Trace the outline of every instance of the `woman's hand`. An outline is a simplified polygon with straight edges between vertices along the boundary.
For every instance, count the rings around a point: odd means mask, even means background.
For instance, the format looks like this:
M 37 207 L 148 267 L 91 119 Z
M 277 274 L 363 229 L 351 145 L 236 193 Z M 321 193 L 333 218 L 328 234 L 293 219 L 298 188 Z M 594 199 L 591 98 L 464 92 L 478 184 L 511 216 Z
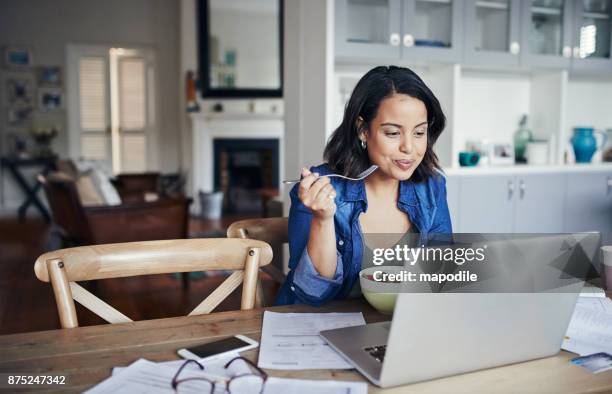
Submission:
M 331 184 L 329 177 L 319 177 L 319 173 L 311 173 L 307 168 L 302 169 L 302 177 L 298 192 L 298 197 L 304 205 L 312 211 L 314 217 L 321 220 L 333 218 L 336 210 L 335 198 L 336 194 L 335 190 Z

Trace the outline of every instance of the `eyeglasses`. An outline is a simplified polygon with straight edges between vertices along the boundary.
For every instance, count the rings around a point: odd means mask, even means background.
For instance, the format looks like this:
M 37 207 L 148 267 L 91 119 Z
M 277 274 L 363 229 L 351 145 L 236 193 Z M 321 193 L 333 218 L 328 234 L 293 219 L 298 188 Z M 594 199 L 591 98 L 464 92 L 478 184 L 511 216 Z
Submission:
M 224 382 L 225 388 L 217 384 L 219 383 L 205 377 L 192 377 L 181 379 L 178 378 L 185 367 L 191 363 L 195 363 L 202 372 L 206 368 L 196 360 L 187 360 L 178 370 L 172 381 L 172 387 L 176 393 L 189 393 L 200 392 L 212 394 L 215 393 L 244 394 L 262 394 L 264 386 L 268 376 L 265 372 L 248 359 L 239 356 L 232 359 L 223 366 L 227 369 L 237 360 L 241 360 L 247 363 L 251 368 L 255 369 L 258 373 L 247 373 L 235 375 L 228 380 Z M 222 388 L 224 391 L 215 391 Z

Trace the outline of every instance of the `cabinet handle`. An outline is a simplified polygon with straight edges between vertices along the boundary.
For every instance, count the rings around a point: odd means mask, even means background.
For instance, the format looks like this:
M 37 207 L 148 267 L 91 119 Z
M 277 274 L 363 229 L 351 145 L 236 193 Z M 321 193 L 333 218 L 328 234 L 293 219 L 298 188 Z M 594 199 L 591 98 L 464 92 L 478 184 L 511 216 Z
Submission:
M 520 50 L 520 44 L 517 42 L 512 42 L 510 46 L 510 53 L 514 55 L 515 55 L 519 54 Z
M 399 33 L 391 33 L 389 41 L 390 45 L 395 46 L 399 46 L 400 44 L 400 37 Z
M 577 46 L 573 48 L 573 57 L 577 59 L 581 58 L 580 57 L 580 48 Z
M 403 45 L 406 47 L 410 47 L 414 46 L 415 41 L 413 35 L 409 34 L 405 34 L 403 37 Z
M 606 195 L 609 195 L 611 190 L 612 190 L 612 177 L 608 177 L 607 180 L 607 190 Z
M 514 182 L 512 181 L 508 181 L 508 199 L 512 199 L 514 191 Z
M 526 185 L 524 181 L 522 179 L 519 183 L 519 195 L 522 200 L 525 194 L 526 189 Z
M 569 46 L 564 46 L 562 50 L 562 56 L 566 58 L 571 58 L 572 54 L 572 48 Z

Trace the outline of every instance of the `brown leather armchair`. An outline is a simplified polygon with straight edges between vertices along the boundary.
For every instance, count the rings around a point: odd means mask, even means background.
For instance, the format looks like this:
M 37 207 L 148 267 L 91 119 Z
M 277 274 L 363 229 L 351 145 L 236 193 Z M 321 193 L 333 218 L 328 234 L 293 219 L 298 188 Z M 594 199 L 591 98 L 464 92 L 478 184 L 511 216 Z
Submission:
M 148 192 L 149 193 L 160 194 L 160 174 L 156 172 L 150 172 L 148 173 L 139 173 L 121 174 L 117 175 L 113 183 L 117 190 L 123 202 L 140 202 L 144 201 L 144 194 Z
M 54 221 L 58 227 L 65 246 L 128 242 L 137 241 L 188 238 L 188 231 L 189 207 L 191 199 L 183 197 L 165 197 L 153 202 L 130 202 L 112 206 L 104 206 L 86 207 L 82 205 L 74 181 L 66 178 L 44 177 L 40 176 L 39 180 L 43 185 L 52 213 Z

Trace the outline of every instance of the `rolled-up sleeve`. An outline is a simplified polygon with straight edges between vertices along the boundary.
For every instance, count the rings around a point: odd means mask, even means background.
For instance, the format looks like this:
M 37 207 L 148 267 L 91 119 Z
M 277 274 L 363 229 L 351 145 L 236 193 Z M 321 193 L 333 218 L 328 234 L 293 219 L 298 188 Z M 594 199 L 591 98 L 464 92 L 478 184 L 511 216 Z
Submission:
M 296 267 L 293 279 L 295 287 L 299 288 L 300 292 L 312 299 L 321 300 L 327 299 L 330 295 L 335 294 L 337 289 L 342 285 L 343 279 L 343 267 L 341 254 L 337 251 L 337 259 L 336 270 L 333 278 L 328 278 L 320 275 L 316 270 L 309 256 L 307 248 L 305 248 Z

